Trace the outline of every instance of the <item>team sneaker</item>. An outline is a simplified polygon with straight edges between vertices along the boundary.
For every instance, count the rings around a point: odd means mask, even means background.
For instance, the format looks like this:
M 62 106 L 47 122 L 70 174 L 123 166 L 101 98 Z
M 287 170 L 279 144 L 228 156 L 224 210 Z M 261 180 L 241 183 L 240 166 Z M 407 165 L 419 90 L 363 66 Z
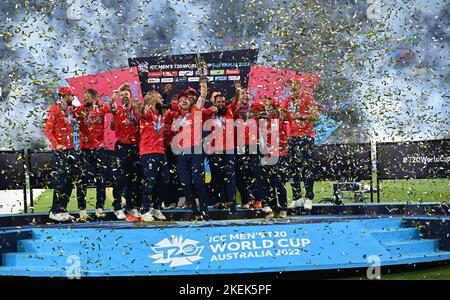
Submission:
M 278 214 L 278 217 L 281 218 L 287 218 L 287 216 L 288 216 L 286 211 L 285 210 L 281 210 Z
M 257 209 L 261 209 L 262 207 L 262 201 L 254 201 L 250 206 L 250 208 Z
M 140 218 L 141 216 L 140 211 L 139 213 L 138 209 L 134 208 L 135 209 L 130 209 L 132 210 L 128 211 L 128 215 L 129 214 L 136 218 Z
M 124 212 L 124 211 L 120 209 L 121 210 L 114 211 L 114 213 L 116 216 L 118 220 L 123 220 L 127 218 L 127 217 Z
M 97 208 L 95 214 L 97 218 L 104 218 L 106 215 L 103 209 L 101 208 Z
M 244 209 L 249 209 L 250 207 L 250 206 L 247 202 L 246 204 L 242 204 L 241 208 Z
M 131 214 L 127 214 L 126 216 L 126 220 L 129 222 L 133 223 L 135 222 L 139 222 L 141 220 L 140 217 L 136 217 Z
M 71 219 L 67 217 L 66 213 L 59 213 L 53 214 L 55 213 L 51 212 L 50 211 L 49 218 L 55 221 L 62 222 L 68 221 Z
M 267 214 L 266 213 L 265 218 L 267 220 L 271 220 L 275 218 L 275 214 L 272 212 Z
M 313 202 L 311 199 L 306 199 L 304 203 L 303 208 L 306 210 L 310 210 L 308 211 L 312 210 Z
M 222 210 L 226 208 L 225 204 L 221 202 L 216 202 L 218 203 L 214 204 L 213 208 L 217 209 Z
M 300 207 L 304 205 L 304 201 L 302 197 L 301 199 L 297 200 L 293 200 L 289 206 L 289 208 L 296 208 Z
M 182 208 L 187 208 L 188 206 L 186 200 L 186 198 L 184 197 L 180 197 L 180 198 L 177 204 L 177 207 Z
M 202 220 L 205 221 L 210 221 L 211 219 L 211 218 L 208 213 L 203 212 L 201 213 L 202 217 Z
M 150 211 L 153 217 L 158 220 L 166 220 L 166 218 L 159 209 L 151 209 Z
M 61 213 L 70 221 L 71 221 L 75 220 L 75 217 L 66 212 Z
M 154 219 L 152 215 L 151 211 L 150 211 L 146 213 L 141 215 L 141 220 L 145 222 L 150 222 L 154 221 Z
M 174 209 L 178 206 L 177 205 L 176 203 L 170 203 L 169 207 L 167 208 L 170 209 Z
M 273 210 L 270 208 L 272 207 L 266 206 L 262 208 L 262 212 L 266 213 L 264 214 L 269 214 L 273 213 Z
M 85 210 L 80 210 L 79 213 L 79 220 L 82 221 L 87 221 L 91 219 L 86 210 L 84 209 Z
M 206 213 L 204 212 L 201 213 L 196 215 L 195 217 L 195 221 L 207 221 L 211 220 L 210 216 Z

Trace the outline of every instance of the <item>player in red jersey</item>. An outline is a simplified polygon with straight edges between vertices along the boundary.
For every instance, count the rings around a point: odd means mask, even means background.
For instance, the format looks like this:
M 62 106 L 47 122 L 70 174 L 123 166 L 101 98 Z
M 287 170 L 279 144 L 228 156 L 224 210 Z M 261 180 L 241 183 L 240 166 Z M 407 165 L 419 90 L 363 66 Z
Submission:
M 264 182 L 264 176 L 261 161 L 262 156 L 258 148 L 258 115 L 262 107 L 259 103 L 251 103 L 250 94 L 246 88 L 241 88 L 240 82 L 236 82 L 236 90 L 239 91 L 238 96 L 234 98 L 230 106 L 235 117 L 236 130 L 235 134 L 236 138 L 236 148 L 237 152 L 236 159 L 236 183 L 241 196 L 242 208 L 251 208 L 258 209 L 262 208 L 262 202 L 265 198 L 267 193 Z
M 106 156 L 104 140 L 104 125 L 105 115 L 111 112 L 110 106 L 102 102 L 96 90 L 92 89 L 87 89 L 84 93 L 84 103 L 76 108 L 75 112 L 80 128 L 80 144 L 81 152 L 80 156 L 82 176 L 81 181 L 77 187 L 77 197 L 81 220 L 89 219 L 86 209 L 86 195 L 89 177 L 94 176 L 97 197 L 96 206 L 96 215 L 99 219 L 105 216 L 104 209 L 103 210 L 106 197 L 106 185 L 105 181 L 106 173 Z
M 185 197 L 192 209 L 197 220 L 202 220 L 209 219 L 207 203 L 207 192 L 204 180 L 205 175 L 204 162 L 205 155 L 202 148 L 202 133 L 203 121 L 211 116 L 211 112 L 215 112 L 214 108 L 210 109 L 204 109 L 204 104 L 206 99 L 207 89 L 206 81 L 203 78 L 200 83 L 201 95 L 192 107 L 188 95 L 184 94 L 180 94 L 178 98 L 178 104 L 179 110 L 170 112 L 168 116 L 170 117 L 171 130 L 175 133 L 172 140 L 171 147 L 173 152 L 177 158 L 177 172 L 182 185 Z M 199 198 L 200 210 L 196 208 L 195 195 Z
M 267 213 L 267 217 L 278 217 L 283 218 L 287 217 L 287 197 L 285 185 L 287 183 L 289 174 L 289 163 L 287 159 L 288 127 L 289 124 L 286 118 L 284 107 L 275 99 L 268 99 L 264 102 L 265 117 L 268 124 L 261 129 L 267 130 L 261 134 L 266 142 L 264 151 L 267 163 L 263 166 L 265 182 L 267 189 L 267 206 L 263 207 L 263 212 Z
M 53 105 L 48 109 L 48 113 L 44 127 L 44 134 L 50 142 L 56 164 L 56 168 L 57 172 L 56 181 L 53 193 L 53 201 L 49 218 L 58 221 L 69 221 L 75 218 L 67 213 L 67 205 L 70 199 L 72 189 L 72 185 L 75 178 L 74 172 L 77 164 L 76 154 L 74 148 L 74 141 L 73 137 L 74 129 L 74 115 L 72 103 L 73 99 L 72 90 L 68 87 L 63 87 L 58 90 L 59 103 Z
M 197 101 L 198 99 L 198 94 L 195 88 L 189 87 L 184 92 L 187 96 L 191 107 L 193 107 Z
M 236 190 L 235 165 L 236 161 L 234 131 L 234 117 L 231 108 L 226 106 L 226 99 L 220 92 L 213 93 L 212 103 L 218 111 L 212 112 L 205 124 L 206 129 L 210 129 L 211 133 L 206 137 L 205 141 L 206 151 L 209 156 L 211 170 L 211 174 L 215 193 L 218 198 L 219 203 L 214 206 L 218 208 L 230 208 L 231 213 L 236 211 Z
M 169 170 L 165 153 L 165 145 L 164 141 L 167 124 L 167 113 L 163 114 L 163 99 L 157 90 L 151 90 L 144 98 L 144 103 L 140 109 L 140 159 L 142 164 L 145 181 L 143 190 L 142 201 L 141 219 L 144 221 L 153 221 L 154 219 L 165 220 L 166 218 L 161 211 L 161 196 L 166 194 L 165 188 L 167 188 L 169 181 Z
M 118 219 L 127 219 L 127 216 L 122 208 L 121 199 L 125 190 L 126 208 L 127 212 L 132 215 L 128 215 L 129 221 L 140 217 L 138 210 L 140 207 L 142 168 L 139 158 L 139 123 L 137 115 L 139 113 L 136 107 L 137 103 L 131 97 L 132 93 L 127 84 L 123 84 L 115 91 L 111 98 L 110 103 L 111 111 L 114 117 L 113 121 L 115 134 L 117 141 L 115 145 L 115 155 L 117 163 L 117 168 L 115 178 L 115 185 L 113 191 L 114 200 L 113 207 L 115 214 Z M 120 100 L 120 105 L 116 102 Z
M 315 136 L 314 127 L 314 121 L 318 120 L 320 117 L 317 105 L 312 95 L 305 91 L 302 91 L 300 83 L 294 83 L 291 85 L 292 95 L 287 101 L 288 109 L 287 116 L 290 124 L 289 143 L 289 154 L 292 178 L 293 197 L 292 208 L 303 206 L 305 210 L 312 210 L 312 202 L 314 197 L 313 188 L 315 178 L 314 163 L 315 158 L 314 151 L 314 140 Z M 301 199 L 301 188 L 300 183 L 303 178 L 306 194 L 306 200 Z

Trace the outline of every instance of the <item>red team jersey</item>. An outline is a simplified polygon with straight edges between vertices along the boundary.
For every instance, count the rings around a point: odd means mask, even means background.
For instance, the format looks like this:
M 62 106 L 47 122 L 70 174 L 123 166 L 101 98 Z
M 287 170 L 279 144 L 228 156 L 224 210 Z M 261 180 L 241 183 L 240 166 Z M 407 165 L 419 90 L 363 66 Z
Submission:
M 234 124 L 234 116 L 232 111 L 230 107 L 226 107 L 226 112 L 222 117 L 208 109 L 205 110 L 205 117 L 214 121 L 214 125 L 211 128 L 211 133 L 215 132 L 215 138 L 210 141 L 210 145 L 208 145 L 208 153 L 212 153 L 215 150 L 220 152 L 224 152 L 227 150 L 231 150 L 235 148 L 235 141 L 234 137 L 235 133 Z M 231 141 L 227 137 L 227 127 L 228 125 L 232 126 L 231 137 Z
M 288 99 L 287 103 L 286 103 L 288 111 L 287 117 L 290 123 L 290 130 L 289 137 L 305 137 L 307 136 L 313 138 L 315 137 L 314 126 L 313 122 L 296 118 L 297 113 L 303 116 L 309 115 L 312 111 L 317 110 L 317 105 L 314 99 L 311 95 L 302 95 L 300 103 L 295 104 L 293 99 Z
M 112 112 L 114 116 L 114 127 L 115 135 L 119 142 L 125 144 L 139 144 L 139 131 L 140 131 L 138 118 L 136 114 L 131 107 L 125 108 L 122 106 L 118 106 L 117 110 L 113 110 Z
M 183 149 L 200 146 L 202 143 L 202 132 L 203 122 L 207 119 L 211 117 L 212 113 L 209 109 L 198 109 L 195 105 L 189 112 L 171 111 L 168 113 L 166 123 L 170 125 L 170 144 L 175 136 L 187 138 L 190 138 L 190 145 L 186 145 L 183 141 L 183 138 L 178 140 L 178 148 Z M 198 127 L 194 126 L 194 121 L 198 122 L 197 126 Z M 199 116 L 198 120 L 194 120 L 195 116 Z
M 111 112 L 110 106 L 106 104 L 101 103 L 88 107 L 83 105 L 76 107 L 76 116 L 79 124 L 80 130 L 80 149 L 97 149 L 105 147 L 104 140 L 104 125 L 105 115 Z
M 278 102 L 274 102 L 273 104 L 276 111 L 272 117 L 267 118 L 267 131 L 266 142 L 269 149 L 269 154 L 272 156 L 277 156 L 286 157 L 288 150 L 289 125 L 289 121 L 286 119 L 283 120 L 280 116 L 281 110 L 284 110 L 282 106 L 280 106 Z M 274 128 L 270 122 L 276 122 L 278 127 L 278 132 L 273 132 Z M 272 134 L 277 134 L 273 138 L 275 140 L 272 140 Z M 278 147 L 275 145 L 278 144 Z
M 140 121 L 140 156 L 147 154 L 156 153 L 165 154 L 165 133 L 167 126 L 167 119 L 168 115 L 161 115 L 151 109 L 145 116 L 139 117 Z
M 285 120 L 279 119 L 279 156 L 286 157 L 288 154 L 288 145 L 289 131 L 290 125 L 289 127 L 289 122 L 286 118 Z
M 60 104 L 56 104 L 51 106 L 48 110 L 47 116 L 44 128 L 44 133 L 50 142 L 52 150 L 56 150 L 56 147 L 58 144 L 62 146 L 67 149 L 74 149 L 74 143 L 73 138 L 74 106 L 68 106 L 65 108 Z
M 252 131 L 250 127 L 250 123 L 251 121 L 246 118 L 246 114 L 248 110 L 248 107 L 239 106 L 235 103 L 230 103 L 229 107 L 234 117 L 238 122 L 235 124 L 242 124 L 244 127 L 244 131 L 242 134 L 242 129 L 238 130 L 236 126 L 235 131 L 235 145 L 243 146 L 238 144 L 243 138 L 244 142 L 244 145 L 248 146 L 249 145 L 258 145 L 258 124 L 255 118 L 256 124 L 256 128 Z M 242 137 L 243 133 L 244 137 Z

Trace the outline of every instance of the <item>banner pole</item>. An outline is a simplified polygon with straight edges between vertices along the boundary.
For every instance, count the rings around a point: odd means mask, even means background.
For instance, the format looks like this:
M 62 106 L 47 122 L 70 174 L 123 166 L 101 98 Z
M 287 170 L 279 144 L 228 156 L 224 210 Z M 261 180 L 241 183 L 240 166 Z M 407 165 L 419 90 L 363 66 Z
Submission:
M 27 189 L 26 170 L 26 165 L 27 161 L 26 154 L 25 150 L 21 150 L 21 153 L 23 157 L 24 161 L 23 166 L 22 164 L 23 170 L 23 181 L 24 179 L 23 185 L 23 189 L 24 213 L 26 213 L 28 212 L 27 201 Z

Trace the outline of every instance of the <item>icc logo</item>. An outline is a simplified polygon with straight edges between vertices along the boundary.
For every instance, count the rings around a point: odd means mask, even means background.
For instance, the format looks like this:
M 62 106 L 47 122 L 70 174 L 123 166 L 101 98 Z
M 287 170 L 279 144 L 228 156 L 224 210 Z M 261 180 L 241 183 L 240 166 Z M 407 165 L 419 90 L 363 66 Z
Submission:
M 204 257 L 200 256 L 203 250 L 204 246 L 198 246 L 199 242 L 194 240 L 189 239 L 185 239 L 181 236 L 172 236 L 171 239 L 166 238 L 155 245 L 158 247 L 152 247 L 152 250 L 156 253 L 150 256 L 150 258 L 155 259 L 154 263 L 158 263 L 162 264 L 166 263 L 170 263 L 170 267 L 174 267 L 188 265 L 203 258 Z
M 141 72 L 148 72 L 148 62 L 144 61 L 144 62 L 139 63 L 138 67 L 138 71 Z

